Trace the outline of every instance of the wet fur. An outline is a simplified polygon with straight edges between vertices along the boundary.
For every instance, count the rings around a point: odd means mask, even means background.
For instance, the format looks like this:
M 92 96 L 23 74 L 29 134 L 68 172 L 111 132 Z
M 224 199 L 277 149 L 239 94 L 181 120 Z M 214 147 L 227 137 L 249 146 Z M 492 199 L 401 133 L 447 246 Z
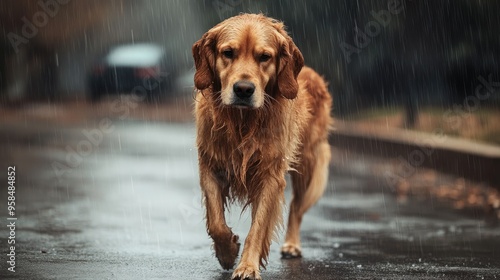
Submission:
M 330 115 L 331 99 L 323 79 L 311 69 L 303 66 L 302 55 L 286 32 L 282 23 L 262 15 L 243 14 L 224 21 L 207 32 L 192 48 L 196 66 L 195 83 L 197 90 L 195 109 L 200 176 L 200 182 L 207 211 L 207 231 L 214 241 L 215 253 L 224 269 L 233 268 L 239 249 L 238 238 L 225 223 L 224 210 L 234 199 L 252 208 L 252 225 L 246 240 L 240 262 L 233 274 L 233 279 L 243 278 L 260 279 L 260 267 L 266 264 L 272 237 L 282 220 L 282 210 L 284 201 L 285 173 L 291 171 L 294 197 L 291 205 L 286 240 L 282 250 L 283 256 L 300 257 L 300 243 L 299 230 L 302 217 L 306 210 L 316 202 L 322 194 L 326 184 L 327 168 L 330 157 L 330 149 L 327 139 L 332 123 Z M 265 44 L 275 49 L 272 65 L 276 71 L 270 74 L 262 71 L 242 74 L 267 83 L 260 85 L 265 93 L 263 105 L 256 109 L 241 109 L 222 104 L 221 91 L 227 81 L 222 81 L 217 74 L 225 70 L 219 67 L 230 67 L 220 62 L 217 46 L 225 40 L 225 33 L 232 33 L 250 32 L 266 34 Z M 255 43 L 249 40 L 241 44 L 251 49 Z M 231 70 L 228 77 L 241 74 Z M 256 62 L 249 60 L 248 65 Z

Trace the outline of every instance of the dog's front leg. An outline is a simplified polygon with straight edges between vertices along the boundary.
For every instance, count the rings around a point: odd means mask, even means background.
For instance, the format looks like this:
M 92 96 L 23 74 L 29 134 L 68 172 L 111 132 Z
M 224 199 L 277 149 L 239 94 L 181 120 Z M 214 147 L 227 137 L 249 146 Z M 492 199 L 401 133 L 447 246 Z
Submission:
M 206 209 L 206 216 L 207 230 L 214 242 L 214 248 L 216 256 L 219 262 L 224 269 L 229 269 L 233 268 L 236 259 L 238 255 L 240 244 L 238 241 L 238 236 L 233 234 L 231 230 L 226 223 L 224 213 L 224 202 L 225 198 L 221 191 L 220 184 L 217 180 L 213 171 L 201 163 L 200 166 L 200 182 L 204 197 Z
M 261 279 L 259 270 L 260 266 L 264 266 L 267 261 L 271 243 L 275 229 L 281 223 L 282 215 L 282 208 L 284 200 L 285 179 L 284 174 L 278 177 L 275 175 L 269 175 L 263 185 L 261 192 L 252 204 L 252 224 L 248 235 L 245 241 L 244 248 L 240 262 L 238 266 L 233 273 L 232 279 Z

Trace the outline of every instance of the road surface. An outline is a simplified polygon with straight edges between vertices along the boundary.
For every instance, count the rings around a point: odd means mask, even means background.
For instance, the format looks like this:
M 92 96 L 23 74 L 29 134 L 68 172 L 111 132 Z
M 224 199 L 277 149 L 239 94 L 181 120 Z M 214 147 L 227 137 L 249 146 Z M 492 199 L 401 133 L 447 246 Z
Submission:
M 223 271 L 215 258 L 204 225 L 198 181 L 194 125 L 189 123 L 152 122 L 97 116 L 84 121 L 69 124 L 64 121 L 0 120 L 0 181 L 8 187 L 7 166 L 15 166 L 15 272 L 9 271 L 10 237 L 12 233 L 8 226 L 2 226 L 0 232 L 0 279 L 230 279 L 231 271 Z M 267 279 L 500 279 L 500 232 L 498 226 L 489 226 L 482 219 L 465 215 L 435 201 L 411 201 L 401 204 L 382 181 L 370 175 L 332 170 L 326 194 L 306 216 L 302 228 L 304 258 L 291 260 L 280 260 L 279 246 L 283 239 L 273 243 L 268 265 L 262 276 Z M 240 214 L 240 208 L 234 206 L 227 219 L 240 238 L 245 238 L 250 222 L 248 213 Z M 8 192 L 5 186 L 0 195 L 2 224 L 9 225 L 7 212 Z

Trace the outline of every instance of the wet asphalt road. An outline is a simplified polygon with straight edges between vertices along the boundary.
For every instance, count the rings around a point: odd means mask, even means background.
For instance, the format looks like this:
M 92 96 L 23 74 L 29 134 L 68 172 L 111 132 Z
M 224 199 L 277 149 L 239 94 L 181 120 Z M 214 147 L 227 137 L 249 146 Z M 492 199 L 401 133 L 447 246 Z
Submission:
M 16 228 L 15 273 L 8 271 L 7 189 L 3 187 L 0 195 L 0 220 L 3 225 L 0 231 L 0 279 L 230 279 L 231 273 L 222 270 L 212 253 L 211 244 L 205 230 L 199 192 L 193 124 L 172 124 L 97 118 L 76 126 L 19 121 L 0 125 L 0 179 L 4 187 L 7 183 L 6 172 L 9 165 L 16 165 Z M 395 197 L 386 189 L 385 182 L 372 177 L 332 171 L 327 191 L 319 203 L 306 214 L 302 229 L 304 258 L 292 260 L 280 260 L 279 246 L 282 241 L 273 243 L 268 268 L 261 274 L 266 279 L 500 279 L 500 229 L 486 225 L 483 220 L 464 215 L 433 201 L 398 203 Z M 248 212 L 241 215 L 238 207 L 233 207 L 227 219 L 235 232 L 244 238 L 250 223 Z

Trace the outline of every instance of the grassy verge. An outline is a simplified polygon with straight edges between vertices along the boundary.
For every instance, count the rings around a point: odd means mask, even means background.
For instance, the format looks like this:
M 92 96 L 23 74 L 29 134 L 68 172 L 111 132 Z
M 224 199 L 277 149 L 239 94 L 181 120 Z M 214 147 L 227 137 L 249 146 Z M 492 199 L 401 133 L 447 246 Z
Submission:
M 420 110 L 417 123 L 413 130 L 432 133 L 437 130 L 441 130 L 447 135 L 496 145 L 500 145 L 500 109 L 494 108 L 483 108 L 474 112 L 471 112 L 434 107 L 427 107 Z M 394 107 L 390 108 L 374 108 L 362 111 L 354 115 L 350 116 L 348 120 L 357 122 L 360 126 L 373 129 L 374 127 L 393 128 L 404 128 L 404 110 L 400 107 Z

